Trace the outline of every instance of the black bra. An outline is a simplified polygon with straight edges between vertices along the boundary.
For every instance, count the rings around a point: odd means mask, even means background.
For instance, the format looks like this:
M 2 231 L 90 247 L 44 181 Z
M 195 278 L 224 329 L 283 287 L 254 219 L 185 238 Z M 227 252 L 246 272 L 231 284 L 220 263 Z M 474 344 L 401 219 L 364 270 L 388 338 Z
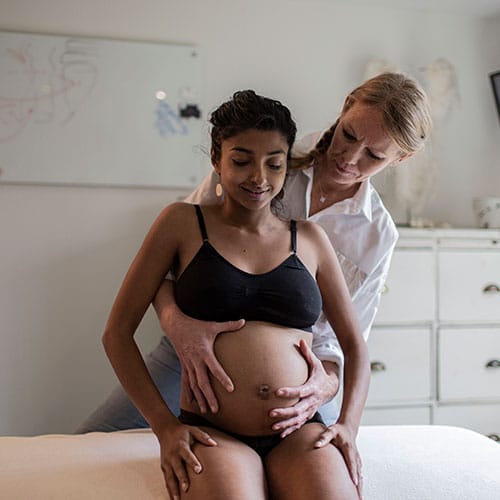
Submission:
M 320 314 L 322 307 L 321 295 L 315 279 L 296 255 L 296 221 L 290 221 L 292 254 L 273 270 L 262 274 L 250 274 L 236 267 L 219 254 L 209 242 L 201 208 L 195 205 L 203 243 L 176 283 L 175 294 L 177 304 L 184 313 L 196 319 L 211 321 L 225 321 L 243 319 L 247 320 L 264 321 L 284 326 L 310 331 Z

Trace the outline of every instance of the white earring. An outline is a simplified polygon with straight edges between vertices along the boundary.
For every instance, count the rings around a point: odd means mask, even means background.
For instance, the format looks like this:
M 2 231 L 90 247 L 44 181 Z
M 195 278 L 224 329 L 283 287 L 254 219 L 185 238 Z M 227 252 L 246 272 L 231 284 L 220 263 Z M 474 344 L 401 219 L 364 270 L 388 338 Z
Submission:
M 219 198 L 221 198 L 223 194 L 223 189 L 222 185 L 220 181 L 220 173 L 219 175 L 219 182 L 217 182 L 215 189 L 216 196 Z

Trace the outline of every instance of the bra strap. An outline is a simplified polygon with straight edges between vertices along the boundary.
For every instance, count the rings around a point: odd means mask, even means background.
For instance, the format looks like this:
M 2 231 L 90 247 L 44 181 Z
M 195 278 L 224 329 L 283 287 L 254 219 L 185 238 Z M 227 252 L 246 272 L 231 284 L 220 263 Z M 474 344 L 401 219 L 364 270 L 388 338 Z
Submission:
M 294 254 L 296 254 L 297 240 L 296 221 L 297 220 L 291 220 L 290 223 L 291 238 L 292 250 Z
M 202 237 L 204 242 L 208 241 L 208 237 L 204 220 L 202 212 L 200 206 L 196 203 L 195 207 L 199 225 Z

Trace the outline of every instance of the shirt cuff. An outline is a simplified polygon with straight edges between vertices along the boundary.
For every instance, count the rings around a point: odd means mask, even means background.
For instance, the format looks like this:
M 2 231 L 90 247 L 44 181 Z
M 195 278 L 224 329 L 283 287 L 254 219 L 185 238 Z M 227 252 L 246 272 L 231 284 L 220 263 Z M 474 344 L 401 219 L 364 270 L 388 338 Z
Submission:
M 312 350 L 315 355 L 322 361 L 328 361 L 336 363 L 342 370 L 344 359 L 342 351 L 336 346 L 331 344 L 323 344 L 318 346 L 313 346 Z

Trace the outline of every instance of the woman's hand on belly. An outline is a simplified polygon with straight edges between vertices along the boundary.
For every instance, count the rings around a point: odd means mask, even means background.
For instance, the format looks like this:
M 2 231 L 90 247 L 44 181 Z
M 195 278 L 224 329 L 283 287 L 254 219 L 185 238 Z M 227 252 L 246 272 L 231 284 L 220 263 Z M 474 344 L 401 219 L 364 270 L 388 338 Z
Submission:
M 271 410 L 277 407 L 290 406 L 298 403 L 299 397 L 279 398 L 276 394 L 278 388 L 300 386 L 308 379 L 309 366 L 306 360 L 300 351 L 299 342 L 311 343 L 312 334 L 303 331 L 262 322 L 249 322 L 240 330 L 219 335 L 215 344 L 215 354 L 234 384 L 234 392 L 228 393 L 216 379 L 211 380 L 216 395 L 219 402 L 219 412 L 202 415 L 216 425 L 228 431 L 248 435 L 265 435 L 276 433 L 272 428 L 277 419 L 270 416 Z M 189 400 L 183 392 L 181 408 L 200 413 L 195 401 Z
M 315 355 L 306 342 L 300 340 L 300 350 L 309 366 L 309 377 L 305 383 L 297 387 L 280 387 L 276 393 L 281 402 L 291 400 L 298 401 L 294 404 L 282 406 L 279 401 L 276 408 L 271 411 L 271 416 L 278 420 L 273 426 L 273 430 L 280 431 L 283 438 L 298 429 L 317 412 L 322 405 L 332 399 L 337 394 L 339 387 L 339 368 L 337 364 L 330 362 L 321 362 Z

